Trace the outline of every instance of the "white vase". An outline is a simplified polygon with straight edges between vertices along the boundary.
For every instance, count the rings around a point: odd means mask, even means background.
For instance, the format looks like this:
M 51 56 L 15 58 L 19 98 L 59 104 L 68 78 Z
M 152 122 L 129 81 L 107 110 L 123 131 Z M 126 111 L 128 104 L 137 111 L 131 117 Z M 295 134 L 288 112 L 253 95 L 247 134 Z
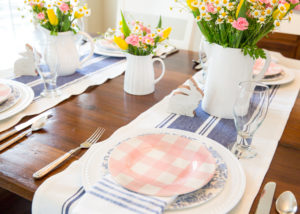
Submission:
M 43 39 L 55 41 L 56 46 L 51 48 L 56 48 L 56 53 L 58 54 L 57 61 L 58 66 L 57 69 L 58 76 L 63 76 L 70 75 L 74 73 L 75 73 L 76 69 L 80 68 L 82 65 L 84 63 L 93 56 L 94 50 L 94 42 L 92 38 L 86 33 L 81 31 L 76 33 L 82 35 L 87 38 L 90 44 L 90 51 L 88 55 L 83 59 L 80 62 L 80 58 L 76 44 L 76 35 L 71 31 L 58 33 L 58 35 L 51 35 L 49 30 L 46 29 L 42 27 L 38 28 L 44 33 L 45 37 Z M 53 44 L 53 42 L 49 42 L 49 44 Z
M 130 54 L 126 54 L 127 62 L 124 81 L 124 89 L 127 93 L 135 95 L 145 95 L 154 92 L 155 88 L 155 84 L 161 80 L 165 72 L 165 67 L 164 62 L 159 58 L 154 58 L 153 60 L 151 55 L 143 56 L 138 56 Z M 153 63 L 153 62 L 158 61 L 162 64 L 162 72 L 160 76 L 156 79 L 155 78 Z
M 225 48 L 217 44 L 213 44 L 209 58 L 211 58 L 207 72 L 207 75 L 204 90 L 204 97 L 202 103 L 202 109 L 206 112 L 214 116 L 229 119 L 233 119 L 233 106 L 239 91 L 238 83 L 245 81 L 257 81 L 261 80 L 264 74 L 269 66 L 271 59 L 269 53 L 265 50 L 267 58 L 264 67 L 259 74 L 255 75 L 253 73 L 253 68 L 255 61 L 248 55 L 244 56 L 241 49 L 229 48 Z

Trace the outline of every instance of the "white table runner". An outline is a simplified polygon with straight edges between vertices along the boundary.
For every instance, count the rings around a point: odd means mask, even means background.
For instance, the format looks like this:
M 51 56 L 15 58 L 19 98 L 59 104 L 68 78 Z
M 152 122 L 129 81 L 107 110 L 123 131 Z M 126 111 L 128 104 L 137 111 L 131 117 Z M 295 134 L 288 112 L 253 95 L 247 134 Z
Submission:
M 268 169 L 276 149 L 279 140 L 281 136 L 298 93 L 300 85 L 300 62 L 298 61 L 285 58 L 275 53 L 279 63 L 288 67 L 293 68 L 296 75 L 295 79 L 292 83 L 278 87 L 273 88 L 272 102 L 265 120 L 255 135 L 253 140 L 253 144 L 256 148 L 259 154 L 256 158 L 247 160 L 240 160 L 246 175 L 246 188 L 245 193 L 241 201 L 231 213 L 243 214 L 249 212 L 254 199 L 258 192 L 264 177 Z M 74 162 L 64 171 L 46 180 L 35 193 L 32 208 L 32 214 L 43 213 L 49 213 L 53 214 L 58 213 L 70 213 L 85 192 L 82 186 L 81 173 L 81 165 L 85 159 L 95 149 L 101 144 L 93 146 L 80 160 Z M 128 136 L 130 132 L 138 127 L 142 129 L 157 127 L 170 127 L 175 126 L 180 129 L 182 117 L 178 115 L 167 113 L 168 100 L 168 96 L 160 102 L 142 114 L 126 126 L 119 129 L 111 136 L 109 140 L 122 139 L 122 136 Z M 209 117 L 198 127 L 191 124 L 188 129 L 194 128 L 192 131 L 212 138 L 211 134 L 216 130 L 224 128 L 227 122 L 219 118 Z M 201 213 L 201 206 L 195 208 L 176 211 L 171 213 Z

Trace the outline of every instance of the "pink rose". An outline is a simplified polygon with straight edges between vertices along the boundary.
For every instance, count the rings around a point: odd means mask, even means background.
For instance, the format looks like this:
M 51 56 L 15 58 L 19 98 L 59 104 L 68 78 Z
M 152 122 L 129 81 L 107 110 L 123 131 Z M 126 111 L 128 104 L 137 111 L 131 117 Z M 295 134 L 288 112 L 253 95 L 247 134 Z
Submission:
M 140 28 L 143 32 L 147 32 L 145 33 L 147 34 L 151 33 L 151 29 L 146 27 L 147 26 L 145 26 L 141 24 L 140 23 Z
M 270 0 L 259 0 L 261 3 L 268 4 L 270 3 Z
M 296 10 L 300 10 L 300 5 L 297 5 L 295 8 Z
M 248 29 L 248 25 L 249 25 L 248 21 L 244 18 L 243 17 L 239 17 L 237 20 L 233 21 L 232 26 L 238 30 L 243 31 L 247 29 Z
M 131 35 L 129 36 L 125 39 L 125 40 L 127 44 L 132 44 L 130 45 L 137 46 L 138 48 L 139 44 L 139 36 L 135 35 Z
M 214 14 L 215 12 L 215 8 L 213 4 L 212 3 L 208 3 L 206 9 L 206 11 Z
M 286 0 L 279 0 L 278 4 L 286 4 L 287 3 Z
M 46 19 L 45 18 L 45 14 L 42 12 L 41 12 L 37 14 L 37 19 L 42 20 Z
M 290 3 L 293 4 L 298 4 L 299 2 L 299 0 L 290 0 Z
M 68 5 L 69 4 L 64 3 L 63 2 L 59 8 L 62 12 L 66 12 L 70 9 Z

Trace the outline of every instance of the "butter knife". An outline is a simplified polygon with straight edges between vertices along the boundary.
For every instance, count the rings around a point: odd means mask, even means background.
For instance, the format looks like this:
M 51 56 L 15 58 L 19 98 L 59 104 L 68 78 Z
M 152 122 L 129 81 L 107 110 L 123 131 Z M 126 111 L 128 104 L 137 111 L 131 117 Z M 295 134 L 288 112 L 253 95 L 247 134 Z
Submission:
M 48 117 L 50 116 L 50 112 L 46 112 L 44 113 L 43 113 L 39 115 L 34 117 L 26 122 L 23 123 L 16 126 L 12 129 L 8 131 L 7 131 L 0 135 L 0 141 L 4 140 L 5 139 L 22 130 L 28 127 L 33 124 L 33 123 L 41 118 L 46 116 Z
M 256 210 L 255 214 L 269 214 L 271 209 L 272 201 L 274 194 L 276 186 L 276 183 L 274 182 L 268 182 L 264 187 L 263 191 L 262 191 L 260 199 Z

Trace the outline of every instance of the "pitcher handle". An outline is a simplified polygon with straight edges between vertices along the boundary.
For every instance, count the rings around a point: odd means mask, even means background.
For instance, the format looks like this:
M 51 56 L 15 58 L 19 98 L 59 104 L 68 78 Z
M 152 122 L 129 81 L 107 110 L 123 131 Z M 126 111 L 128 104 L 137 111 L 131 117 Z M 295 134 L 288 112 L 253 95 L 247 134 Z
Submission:
M 263 69 L 260 71 L 261 72 L 255 75 L 253 75 L 253 80 L 258 81 L 260 81 L 263 77 L 269 67 L 269 66 L 271 62 L 271 57 L 268 51 L 266 50 L 264 50 L 266 54 L 266 58 Z
M 88 41 L 90 44 L 90 50 L 89 55 L 82 60 L 79 65 L 80 67 L 88 60 L 93 56 L 95 45 L 94 47 L 94 42 L 92 37 L 88 34 L 84 32 L 80 31 L 77 33 L 80 34 L 84 36 L 88 39 Z
M 160 76 L 156 79 L 155 78 L 154 84 L 158 83 L 162 78 L 164 76 L 165 72 L 165 65 L 162 59 L 158 58 L 154 58 L 153 60 L 152 58 L 153 64 L 155 61 L 159 61 L 161 63 L 162 67 L 162 72 Z

